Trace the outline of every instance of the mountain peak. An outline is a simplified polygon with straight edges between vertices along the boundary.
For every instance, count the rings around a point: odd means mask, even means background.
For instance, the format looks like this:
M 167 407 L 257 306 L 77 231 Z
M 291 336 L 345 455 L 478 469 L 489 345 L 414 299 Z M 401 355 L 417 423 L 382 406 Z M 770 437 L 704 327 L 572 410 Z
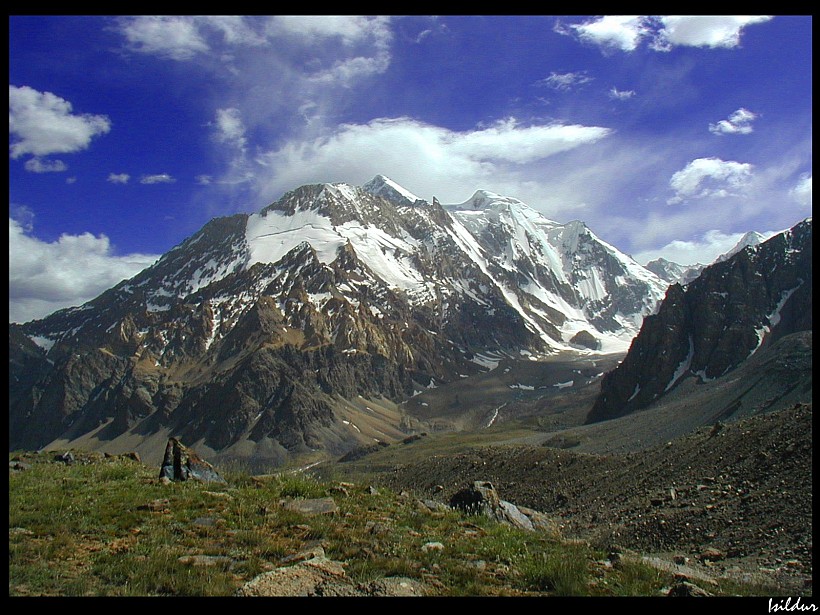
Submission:
M 466 201 L 460 204 L 448 205 L 447 208 L 453 210 L 487 210 L 489 209 L 497 211 L 509 210 L 511 206 L 519 208 L 529 208 L 526 204 L 516 198 L 504 196 L 487 190 L 479 189 Z
M 730 258 L 747 247 L 753 247 L 758 245 L 767 240 L 765 236 L 755 231 L 749 231 L 743 235 L 736 245 L 730 250 L 724 254 L 719 256 L 714 262 L 722 262 Z
M 379 174 L 361 187 L 365 191 L 375 196 L 380 196 L 394 202 L 412 204 L 421 199 L 411 192 L 384 175 Z

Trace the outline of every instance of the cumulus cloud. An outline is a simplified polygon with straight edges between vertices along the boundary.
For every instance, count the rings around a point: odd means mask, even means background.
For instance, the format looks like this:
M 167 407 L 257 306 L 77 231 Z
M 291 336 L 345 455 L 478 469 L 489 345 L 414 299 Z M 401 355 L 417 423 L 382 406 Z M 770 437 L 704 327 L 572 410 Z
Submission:
M 619 16 L 605 16 L 587 21 L 583 23 L 565 26 L 560 22 L 556 24 L 555 31 L 562 34 L 575 35 L 584 42 L 600 46 L 606 49 L 615 49 L 628 52 L 636 49 L 642 38 L 649 33 L 645 17 L 639 16 Z
M 685 200 L 709 197 L 723 197 L 735 195 L 752 180 L 752 165 L 748 163 L 741 163 L 734 161 L 724 161 L 716 157 L 696 159 L 687 164 L 685 168 L 673 174 L 669 184 L 676 194 L 669 202 L 670 204 L 679 203 Z
M 292 140 L 277 150 L 259 156 L 255 161 L 266 168 L 258 185 L 260 200 L 276 198 L 284 191 L 303 184 L 319 181 L 365 182 L 381 172 L 420 195 L 437 190 L 440 199 L 467 199 L 478 186 L 494 186 L 496 191 L 504 189 L 501 170 L 514 174 L 517 166 L 535 162 L 600 140 L 611 133 L 606 127 L 559 124 L 523 126 L 511 118 L 480 129 L 459 132 L 405 117 L 376 119 L 366 124 L 345 124 L 327 136 L 312 140 Z
M 588 76 L 587 71 L 579 71 L 575 72 L 559 73 L 553 72 L 546 78 L 537 82 L 538 85 L 545 85 L 558 91 L 568 91 L 575 88 L 590 82 L 595 78 Z
M 709 131 L 716 135 L 735 134 L 750 134 L 753 130 L 752 125 L 752 121 L 756 119 L 758 115 L 744 108 L 740 108 L 729 116 L 729 118 L 709 125 Z
M 792 188 L 791 193 L 792 198 L 802 205 L 810 208 L 812 205 L 812 173 L 806 173 L 801 176 L 797 184 Z
M 45 316 L 59 309 L 80 305 L 92 299 L 124 279 L 128 279 L 157 260 L 158 255 L 136 254 L 121 256 L 114 255 L 109 240 L 105 235 L 95 236 L 89 233 L 78 235 L 63 234 L 56 242 L 43 242 L 29 235 L 32 225 L 9 217 L 9 322 L 24 322 Z
M 130 178 L 130 175 L 126 173 L 114 174 L 116 173 L 110 173 L 107 179 L 108 182 L 116 184 L 127 184 Z
M 74 115 L 71 103 L 50 92 L 40 92 L 28 86 L 19 87 L 9 84 L 9 134 L 14 139 L 10 146 L 10 155 L 13 160 L 28 153 L 38 157 L 56 153 L 72 153 L 87 149 L 93 137 L 110 132 L 111 122 L 107 116 L 87 114 Z
M 37 156 L 26 161 L 24 167 L 27 171 L 37 173 L 60 172 L 67 170 L 67 165 L 60 160 L 45 160 Z
M 706 16 L 666 16 L 658 18 L 662 26 L 658 32 L 653 43 L 653 49 L 665 51 L 675 46 L 689 46 L 715 48 L 730 48 L 739 46 L 742 32 L 746 26 L 769 21 L 772 16 L 730 16 L 708 15 Z
M 632 90 L 621 91 L 613 86 L 610 90 L 608 94 L 609 98 L 621 101 L 628 100 L 634 96 L 635 96 L 636 92 Z
M 643 41 L 648 41 L 651 49 L 658 51 L 668 51 L 677 46 L 687 46 L 717 48 L 730 48 L 739 46 L 742 32 L 746 26 L 769 21 L 772 16 L 721 16 L 717 15 L 699 16 L 628 16 L 620 15 L 596 17 L 578 24 L 570 24 L 556 23 L 554 30 L 561 34 L 576 37 L 583 42 L 599 46 L 605 51 L 619 50 L 625 52 L 635 51 Z
M 140 180 L 141 185 L 142 184 L 172 183 L 176 181 L 173 177 L 166 173 L 161 174 L 147 175 L 143 175 Z

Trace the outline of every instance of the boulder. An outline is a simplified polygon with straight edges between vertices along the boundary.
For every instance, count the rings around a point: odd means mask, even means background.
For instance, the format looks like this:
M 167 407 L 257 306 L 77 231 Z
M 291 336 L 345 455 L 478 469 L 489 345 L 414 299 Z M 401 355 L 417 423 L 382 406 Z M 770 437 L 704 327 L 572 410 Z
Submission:
M 61 454 L 55 455 L 54 461 L 61 462 L 67 465 L 71 465 L 75 462 L 75 458 L 71 451 L 67 451 Z
M 684 577 L 677 577 L 674 584 L 666 595 L 670 597 L 711 597 L 712 594 L 692 583 Z
M 601 344 L 599 340 L 595 338 L 592 334 L 585 330 L 580 331 L 571 338 L 570 343 L 575 345 L 594 350 L 598 350 L 601 348 Z
M 185 446 L 177 439 L 172 437 L 168 441 L 159 477 L 174 481 L 196 480 L 204 482 L 217 482 L 222 483 L 226 482 L 209 463 L 200 458 L 194 451 Z
M 535 528 L 531 519 L 512 503 L 500 499 L 494 486 L 488 481 L 474 481 L 472 486 L 462 490 L 453 495 L 450 502 L 450 507 L 475 515 L 483 514 L 499 522 L 511 525 L 518 528 L 533 531 Z

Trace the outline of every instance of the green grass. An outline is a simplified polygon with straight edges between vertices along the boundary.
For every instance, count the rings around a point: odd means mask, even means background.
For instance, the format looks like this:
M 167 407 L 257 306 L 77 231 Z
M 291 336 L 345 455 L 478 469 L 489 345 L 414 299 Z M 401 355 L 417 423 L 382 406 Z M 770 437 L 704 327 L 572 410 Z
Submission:
M 385 487 L 372 494 L 364 483 L 340 490 L 337 482 L 288 473 L 259 480 L 237 471 L 226 473 L 227 485 L 190 482 L 161 485 L 156 470 L 130 460 L 77 453 L 78 462 L 70 466 L 52 462 L 53 454 L 22 454 L 31 469 L 9 472 L 9 596 L 229 596 L 254 576 L 283 564 L 283 559 L 320 544 L 329 558 L 343 562 L 348 580 L 365 583 L 387 576 L 403 576 L 420 580 L 431 594 L 444 596 L 591 595 L 654 595 L 671 580 L 650 568 L 630 565 L 605 569 L 598 564 L 604 555 L 588 546 L 564 542 L 551 533 L 521 531 L 483 517 L 465 516 L 454 511 L 432 513 L 418 508 L 415 498 L 396 494 Z M 340 509 L 336 515 L 307 516 L 279 506 L 284 498 L 312 498 L 332 496 Z M 430 542 L 442 542 L 443 550 L 424 548 Z

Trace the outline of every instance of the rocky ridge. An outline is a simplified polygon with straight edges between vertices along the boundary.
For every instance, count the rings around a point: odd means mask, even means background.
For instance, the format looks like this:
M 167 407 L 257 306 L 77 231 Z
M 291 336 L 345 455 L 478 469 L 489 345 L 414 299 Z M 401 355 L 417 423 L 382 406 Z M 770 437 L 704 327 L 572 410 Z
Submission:
M 626 357 L 618 368 L 604 376 L 601 393 L 589 415 L 588 423 L 618 417 L 648 406 L 687 379 L 694 378 L 706 382 L 729 373 L 758 351 L 788 334 L 811 329 L 812 279 L 811 218 L 807 220 L 757 246 L 746 247 L 730 258 L 706 268 L 699 277 L 685 287 L 678 284 L 671 285 L 657 313 L 646 318 Z

